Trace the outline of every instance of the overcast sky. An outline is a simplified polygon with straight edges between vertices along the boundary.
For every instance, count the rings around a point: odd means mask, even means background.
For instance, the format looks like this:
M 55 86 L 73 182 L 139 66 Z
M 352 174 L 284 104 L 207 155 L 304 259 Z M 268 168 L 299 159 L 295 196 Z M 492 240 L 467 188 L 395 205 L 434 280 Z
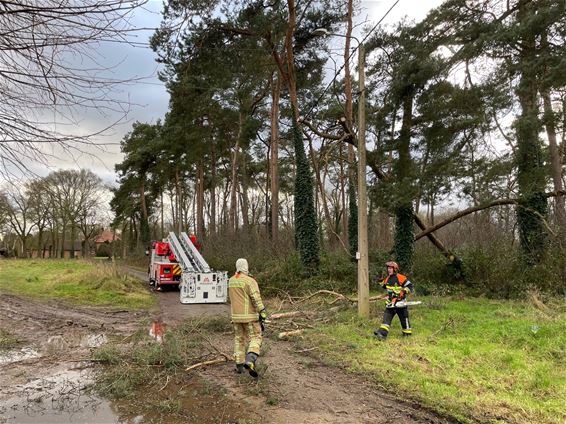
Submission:
M 91 155 L 79 155 L 69 158 L 57 151 L 53 152 L 55 157 L 50 160 L 51 169 L 64 168 L 88 168 L 102 177 L 105 182 L 111 183 L 115 181 L 114 165 L 122 160 L 118 143 L 131 128 L 132 123 L 136 121 L 154 123 L 165 116 L 168 106 L 168 94 L 156 75 L 158 69 L 153 51 L 148 47 L 136 47 L 112 44 L 100 47 L 99 55 L 109 64 L 116 65 L 115 72 L 118 78 L 144 78 L 139 82 L 128 84 L 114 94 L 123 99 L 128 99 L 133 104 L 125 121 L 112 129 L 100 142 L 116 144 L 105 146 L 105 151 L 96 151 Z M 391 25 L 406 16 L 412 20 L 418 21 L 424 18 L 430 9 L 441 4 L 442 0 L 400 0 L 384 21 L 382 25 Z M 356 18 L 357 23 L 366 22 L 368 26 L 372 26 L 383 17 L 396 0 L 361 1 L 362 12 Z M 132 22 L 136 27 L 153 28 L 158 27 L 161 19 L 162 0 L 150 0 L 146 7 L 137 11 Z M 102 116 L 91 111 L 78 118 L 79 123 L 77 131 L 92 132 L 106 126 L 116 118 Z M 137 37 L 139 42 L 147 42 L 153 31 L 139 32 Z M 358 37 L 363 36 L 362 24 L 354 32 Z M 44 167 L 36 169 L 40 175 L 45 174 L 50 170 Z

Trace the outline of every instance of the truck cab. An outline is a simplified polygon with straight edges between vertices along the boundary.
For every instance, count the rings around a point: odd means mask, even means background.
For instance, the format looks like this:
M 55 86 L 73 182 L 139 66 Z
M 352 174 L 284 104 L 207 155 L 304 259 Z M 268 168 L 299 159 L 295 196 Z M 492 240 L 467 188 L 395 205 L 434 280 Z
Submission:
M 174 286 L 178 287 L 181 279 L 182 270 L 169 246 L 168 242 L 156 242 L 158 241 L 152 243 L 150 256 L 149 277 L 149 284 L 156 290 L 161 290 L 165 286 Z

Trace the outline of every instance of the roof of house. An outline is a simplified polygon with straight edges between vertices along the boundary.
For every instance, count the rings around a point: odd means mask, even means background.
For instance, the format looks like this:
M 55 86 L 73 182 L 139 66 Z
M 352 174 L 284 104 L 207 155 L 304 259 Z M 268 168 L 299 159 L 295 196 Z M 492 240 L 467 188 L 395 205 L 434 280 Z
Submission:
M 111 242 L 115 239 L 120 241 L 120 235 L 116 234 L 115 233 L 115 232 L 109 229 L 105 229 L 107 230 L 103 230 L 103 232 L 94 239 L 95 243 L 98 243 Z

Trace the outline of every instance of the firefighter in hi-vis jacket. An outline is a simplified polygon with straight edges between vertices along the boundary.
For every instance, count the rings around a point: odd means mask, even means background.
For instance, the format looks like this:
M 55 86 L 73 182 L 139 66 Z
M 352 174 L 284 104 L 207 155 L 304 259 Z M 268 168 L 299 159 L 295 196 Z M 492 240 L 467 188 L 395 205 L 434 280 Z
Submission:
M 229 279 L 229 294 L 231 306 L 231 318 L 235 334 L 234 353 L 234 357 L 236 364 L 236 372 L 242 373 L 244 368 L 248 370 L 250 375 L 254 377 L 258 376 L 256 368 L 256 360 L 260 353 L 260 349 L 262 341 L 262 335 L 263 323 L 267 318 L 267 313 L 263 304 L 258 285 L 255 279 L 249 275 L 248 264 L 246 259 L 241 258 L 236 261 L 236 274 Z
M 405 275 L 399 273 L 399 265 L 395 262 L 386 262 L 388 274 L 381 286 L 387 290 L 387 295 L 386 306 L 383 318 L 383 322 L 378 330 L 374 331 L 374 335 L 381 340 L 385 340 L 389 333 L 391 323 L 395 315 L 398 315 L 401 323 L 403 336 L 409 336 L 413 333 L 410 326 L 408 309 L 405 303 L 406 296 L 413 291 L 413 285 Z

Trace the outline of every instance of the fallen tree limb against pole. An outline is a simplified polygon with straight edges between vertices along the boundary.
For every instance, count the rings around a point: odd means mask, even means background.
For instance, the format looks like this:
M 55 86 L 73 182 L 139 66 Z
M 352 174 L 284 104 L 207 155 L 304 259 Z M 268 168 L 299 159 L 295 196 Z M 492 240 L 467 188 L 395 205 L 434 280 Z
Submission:
M 520 199 L 507 198 L 509 199 L 500 199 L 487 203 L 465 209 L 442 221 L 430 227 L 426 228 L 421 227 L 422 231 L 414 237 L 416 241 L 425 236 L 427 236 L 431 233 L 455 221 L 458 219 L 475 212 L 497 206 L 510 205 L 515 205 L 519 204 Z M 562 196 L 566 195 L 566 190 L 559 190 L 561 191 L 556 191 L 544 193 L 545 198 Z

